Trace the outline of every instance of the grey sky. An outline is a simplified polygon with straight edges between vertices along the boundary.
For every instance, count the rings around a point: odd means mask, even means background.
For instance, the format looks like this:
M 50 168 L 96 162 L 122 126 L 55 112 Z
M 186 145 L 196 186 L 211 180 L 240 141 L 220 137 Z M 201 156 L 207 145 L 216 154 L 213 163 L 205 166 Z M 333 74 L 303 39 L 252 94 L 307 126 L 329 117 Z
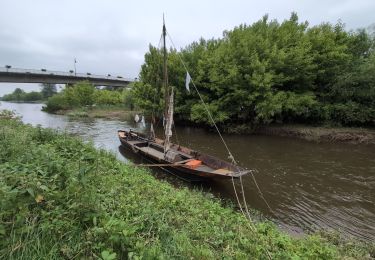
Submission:
M 0 66 L 10 65 L 14 67 L 38 69 L 42 68 L 67 71 L 73 68 L 74 56 L 78 60 L 77 71 L 104 74 L 121 75 L 127 77 L 137 77 L 145 53 L 149 44 L 157 45 L 160 37 L 163 11 L 166 16 L 167 28 L 177 47 L 182 47 L 201 37 L 207 38 L 220 37 L 223 31 L 243 23 L 250 24 L 258 20 L 265 14 L 280 21 L 289 18 L 291 11 L 297 11 L 301 21 L 308 20 L 312 26 L 326 21 L 334 23 L 341 19 L 348 29 L 366 27 L 375 22 L 375 0 L 276 0 L 236 0 L 226 1 L 222 0 L 158 1 L 149 1 L 141 0 L 135 1 L 95 0 L 83 1 L 63 0 L 59 1 L 35 0 L 18 0 L 10 1 L 2 0 L 0 4 Z M 0 84 L 0 95 L 13 90 L 17 86 L 27 85 Z M 30 84 L 26 91 L 38 88 Z

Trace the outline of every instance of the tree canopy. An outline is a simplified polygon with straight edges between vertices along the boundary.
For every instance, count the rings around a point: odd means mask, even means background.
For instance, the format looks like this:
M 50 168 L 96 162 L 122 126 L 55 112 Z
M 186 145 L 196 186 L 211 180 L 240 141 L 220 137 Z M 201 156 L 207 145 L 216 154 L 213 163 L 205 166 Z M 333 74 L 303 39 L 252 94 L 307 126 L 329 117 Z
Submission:
M 260 20 L 251 25 L 243 24 L 229 31 L 225 31 L 222 38 L 209 40 L 201 39 L 178 51 L 173 49 L 169 50 L 168 59 L 169 83 L 175 87 L 176 99 L 176 119 L 204 124 L 210 124 L 207 114 L 194 89 L 189 93 L 185 89 L 185 78 L 186 72 L 180 60 L 182 58 L 216 122 L 222 125 L 232 125 L 247 124 L 254 126 L 276 122 L 285 123 L 293 122 L 315 124 L 327 123 L 341 125 L 375 125 L 375 66 L 374 37 L 365 30 L 347 31 L 342 23 L 332 24 L 324 23 L 310 28 L 308 22 L 300 22 L 296 13 L 292 13 L 290 18 L 280 23 L 265 16 Z M 145 111 L 160 110 L 163 104 L 162 83 L 162 54 L 156 47 L 150 46 L 140 73 L 140 81 L 132 90 L 136 104 Z
M 26 92 L 22 89 L 18 88 L 16 88 L 12 93 L 4 95 L 5 96 L 1 97 L 1 100 L 6 101 L 28 102 L 38 101 L 42 101 L 43 99 L 42 93 L 34 91 L 30 92 Z
M 87 81 L 82 81 L 72 85 L 74 86 L 67 87 L 60 92 L 48 98 L 45 109 L 46 111 L 53 112 L 60 110 L 65 110 L 77 108 L 90 107 L 94 105 L 123 105 L 133 110 L 134 106 L 132 98 L 129 94 L 127 89 L 121 90 L 115 90 L 99 89 L 95 88 L 92 84 Z
M 46 99 L 52 96 L 57 93 L 57 89 L 56 84 L 44 83 L 42 84 L 41 85 L 41 92 L 44 98 Z

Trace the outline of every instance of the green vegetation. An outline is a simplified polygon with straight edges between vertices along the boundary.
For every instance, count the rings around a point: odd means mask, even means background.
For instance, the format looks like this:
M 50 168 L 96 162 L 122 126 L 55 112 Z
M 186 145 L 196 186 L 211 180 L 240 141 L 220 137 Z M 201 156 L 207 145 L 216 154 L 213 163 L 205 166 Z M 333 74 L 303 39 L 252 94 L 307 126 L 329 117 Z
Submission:
M 7 259 L 141 259 L 250 259 L 341 259 L 345 257 L 363 258 L 375 256 L 370 246 L 366 248 L 352 243 L 346 244 L 336 237 L 332 239 L 317 234 L 298 239 L 292 238 L 278 230 L 271 222 L 257 222 L 252 229 L 248 222 L 241 214 L 230 207 L 222 205 L 220 201 L 207 194 L 185 188 L 178 189 L 165 182 L 158 181 L 145 170 L 121 163 L 114 156 L 102 150 L 96 150 L 92 144 L 85 143 L 76 138 L 61 134 L 49 129 L 24 125 L 9 112 L 0 112 L 0 216 L 0 259 Z
M 119 90 L 121 91 L 114 90 L 112 91 L 104 89 L 96 89 L 93 85 L 85 81 L 83 81 L 66 88 L 63 91 L 49 98 L 46 104 L 45 111 L 52 112 L 56 112 L 60 110 L 69 110 L 76 109 L 89 108 L 94 106 L 103 107 L 109 106 L 114 107 L 122 106 L 122 109 L 126 108 L 133 109 L 134 107 L 132 100 L 129 96 L 128 90 Z
M 239 126 L 252 129 L 258 126 L 273 123 L 298 123 L 322 125 L 375 126 L 375 66 L 374 37 L 364 30 L 346 31 L 343 24 L 339 23 L 335 25 L 324 23 L 317 26 L 309 27 L 307 22 L 299 22 L 297 14 L 293 13 L 289 19 L 280 23 L 275 20 L 269 20 L 267 16 L 252 25 L 241 25 L 229 31 L 225 31 L 221 39 L 202 40 L 193 43 L 179 51 L 171 49 L 169 55 L 169 83 L 176 88 L 176 119 L 206 125 L 210 124 L 207 114 L 192 85 L 190 93 L 185 90 L 185 71 L 178 55 L 182 57 L 215 120 L 224 128 Z M 163 103 L 162 80 L 162 53 L 151 45 L 140 73 L 140 82 L 135 85 L 132 91 L 137 105 L 143 110 L 150 111 L 156 108 L 160 111 Z
M 12 92 L 14 93 L 4 95 L 1 99 L 1 100 L 6 101 L 26 102 L 31 102 L 42 101 L 43 99 L 42 93 L 34 91 L 27 93 L 23 90 L 19 88 L 17 88 Z
M 44 84 L 41 84 L 41 93 L 44 99 L 47 99 L 52 96 L 56 94 L 57 94 L 57 89 L 55 84 L 46 83 L 42 83 Z
M 38 102 L 46 100 L 53 95 L 57 93 L 56 85 L 54 84 L 41 84 L 41 90 L 40 92 L 34 91 L 30 92 L 26 92 L 20 88 L 16 88 L 11 94 L 7 94 L 0 98 L 0 100 L 6 101 L 25 102 Z

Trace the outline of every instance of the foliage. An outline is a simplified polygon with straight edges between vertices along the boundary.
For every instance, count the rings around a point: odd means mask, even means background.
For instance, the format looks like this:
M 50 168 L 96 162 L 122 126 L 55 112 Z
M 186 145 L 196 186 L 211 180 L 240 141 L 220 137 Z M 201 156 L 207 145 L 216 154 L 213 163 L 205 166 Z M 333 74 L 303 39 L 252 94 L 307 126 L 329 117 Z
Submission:
M 129 93 L 130 96 L 134 97 L 134 101 L 140 109 L 150 112 L 155 111 L 160 112 L 162 111 L 162 107 L 163 99 L 162 99 L 160 94 L 157 89 L 153 87 L 149 84 L 144 84 L 140 82 L 136 82 L 133 86 Z
M 70 107 L 86 106 L 90 106 L 95 103 L 94 102 L 94 95 L 95 89 L 93 85 L 88 82 L 84 81 L 75 84 L 71 87 L 67 87 L 64 91 L 63 95 L 64 94 Z
M 14 93 L 4 95 L 1 99 L 1 100 L 6 101 L 28 102 L 38 101 L 42 101 L 43 99 L 42 93 L 34 91 L 28 93 L 23 90 L 19 88 L 17 88 L 12 92 Z
M 64 110 L 69 108 L 68 102 L 65 95 L 63 93 L 59 93 L 49 98 L 46 103 L 46 106 L 43 107 L 43 110 L 47 111 L 52 112 L 60 110 Z
M 44 99 L 47 99 L 52 96 L 56 94 L 57 93 L 57 89 L 56 84 L 44 83 L 42 84 L 41 85 L 41 93 Z
M 101 105 L 105 104 L 112 105 L 118 104 L 122 102 L 122 97 L 121 92 L 117 91 L 103 90 L 98 90 L 94 92 L 94 96 L 93 97 L 95 104 Z
M 251 25 L 241 25 L 230 31 L 225 31 L 221 39 L 205 40 L 201 39 L 178 51 L 170 49 L 168 59 L 169 83 L 176 88 L 176 117 L 181 120 L 196 122 L 202 124 L 212 124 L 197 94 L 192 87 L 190 93 L 185 90 L 185 78 L 186 72 L 180 61 L 180 57 L 184 60 L 196 85 L 214 118 L 221 126 L 250 124 L 254 126 L 276 122 L 335 124 L 368 126 L 375 125 L 374 101 L 375 81 L 374 37 L 364 30 L 346 31 L 342 22 L 335 25 L 327 23 L 311 27 L 308 26 L 308 22 L 299 22 L 297 14 L 292 13 L 290 18 L 280 23 L 265 16 L 260 20 Z M 134 101 L 143 109 L 150 110 L 163 105 L 162 84 L 162 54 L 155 47 L 150 46 L 140 73 L 140 82 L 134 86 Z
M 128 102 L 133 102 L 131 96 L 124 90 L 123 92 L 115 90 L 97 89 L 91 84 L 89 82 L 83 81 L 71 86 L 66 87 L 61 93 L 56 94 L 49 98 L 46 104 L 45 110 L 50 112 L 54 112 L 60 110 L 65 110 L 86 107 L 90 107 L 94 105 L 118 105 L 123 104 Z M 135 107 L 132 103 L 129 105 Z
M 124 89 L 122 94 L 123 98 L 124 105 L 129 109 L 132 111 L 135 109 L 135 104 L 133 92 L 129 89 Z
M 223 207 L 219 201 L 200 192 L 176 188 L 167 183 L 155 179 L 145 170 L 121 163 L 112 155 L 104 151 L 95 149 L 93 145 L 54 131 L 22 124 L 17 120 L 0 119 L 0 212 L 0 259 L 49 259 L 66 258 L 91 259 L 95 258 L 110 259 L 220 259 L 265 259 L 269 256 L 273 259 L 331 259 L 347 257 L 364 258 L 369 251 L 351 246 L 349 251 L 345 246 L 336 247 L 319 235 L 314 235 L 296 239 L 284 234 L 269 222 L 261 222 L 250 225 L 243 215 L 229 207 Z

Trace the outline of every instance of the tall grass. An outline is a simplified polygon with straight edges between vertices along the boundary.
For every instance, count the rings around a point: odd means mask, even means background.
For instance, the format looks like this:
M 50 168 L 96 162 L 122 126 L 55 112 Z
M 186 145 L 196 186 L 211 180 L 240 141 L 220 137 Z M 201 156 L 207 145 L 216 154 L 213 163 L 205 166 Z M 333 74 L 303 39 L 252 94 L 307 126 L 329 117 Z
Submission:
M 0 259 L 99 259 L 206 259 L 266 259 L 270 257 L 274 259 L 332 259 L 350 256 L 361 258 L 369 254 L 367 250 L 357 247 L 350 250 L 334 245 L 320 235 L 312 235 L 302 239 L 294 239 L 278 230 L 272 223 L 266 222 L 255 223 L 255 230 L 250 227 L 246 219 L 232 208 L 225 206 L 217 199 L 209 198 L 200 192 L 186 189 L 176 189 L 167 183 L 157 180 L 145 170 L 126 165 L 116 160 L 115 156 L 104 151 L 95 149 L 93 145 L 54 131 L 38 127 L 34 128 L 11 118 L 0 119 Z

